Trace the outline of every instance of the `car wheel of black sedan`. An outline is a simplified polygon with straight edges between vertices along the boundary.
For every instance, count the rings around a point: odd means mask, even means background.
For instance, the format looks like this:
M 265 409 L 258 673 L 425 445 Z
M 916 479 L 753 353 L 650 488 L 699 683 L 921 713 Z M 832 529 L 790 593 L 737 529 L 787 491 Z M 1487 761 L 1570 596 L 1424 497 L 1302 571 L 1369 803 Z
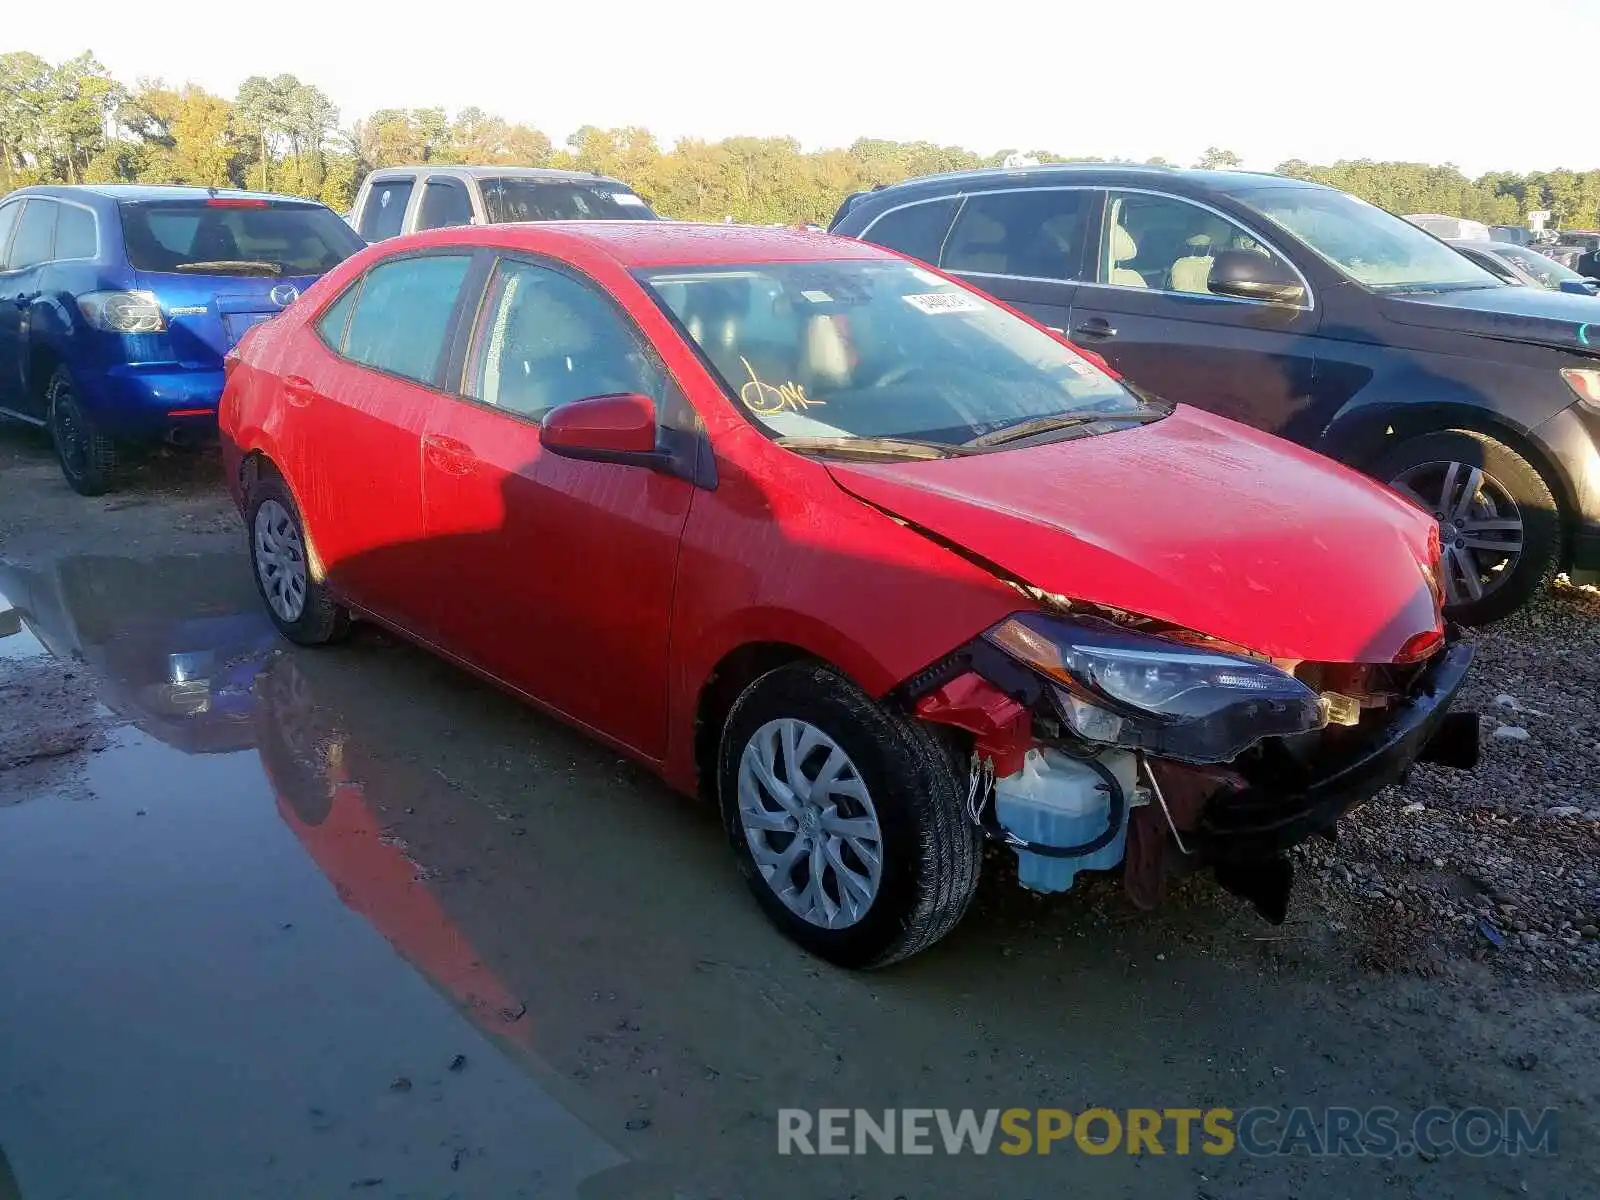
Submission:
M 316 578 L 308 542 L 296 504 L 280 475 L 263 473 L 250 488 L 247 507 L 247 523 L 253 574 L 274 625 L 290 640 L 303 645 L 320 645 L 340 639 L 349 630 L 350 613 L 336 602 L 324 583 Z
M 118 463 L 118 448 L 113 440 L 97 432 L 82 410 L 71 375 L 65 367 L 58 367 L 49 381 L 46 391 L 46 407 L 49 430 L 64 477 L 73 490 L 84 496 L 101 496 L 115 486 Z
M 751 684 L 736 701 L 722 730 L 717 787 L 724 821 L 749 887 L 770 919 L 806 949 L 842 966 L 862 968 L 886 965 L 920 951 L 946 935 L 960 920 L 977 885 L 981 856 L 981 835 L 964 814 L 965 780 L 954 755 L 925 727 L 878 704 L 837 671 L 817 663 L 795 663 L 770 671 Z
M 1390 450 L 1374 473 L 1430 511 L 1439 523 L 1447 616 L 1466 625 L 1483 624 L 1508 616 L 1531 598 L 1554 567 L 1560 543 L 1560 520 L 1556 502 L 1546 481 L 1524 457 L 1497 440 L 1472 431 L 1446 430 L 1413 438 Z

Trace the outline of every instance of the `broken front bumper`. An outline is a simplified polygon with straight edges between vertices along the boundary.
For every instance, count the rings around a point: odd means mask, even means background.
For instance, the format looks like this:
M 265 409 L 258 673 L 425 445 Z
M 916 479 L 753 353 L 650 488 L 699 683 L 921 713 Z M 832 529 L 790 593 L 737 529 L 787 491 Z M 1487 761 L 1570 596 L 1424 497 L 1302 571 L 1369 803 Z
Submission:
M 1470 643 L 1451 643 L 1430 662 L 1410 695 L 1371 731 L 1351 730 L 1357 736 L 1340 742 L 1307 766 L 1301 775 L 1268 780 L 1250 779 L 1243 790 L 1223 790 L 1211 796 L 1201 811 L 1193 847 L 1207 860 L 1218 865 L 1247 865 L 1275 859 L 1291 846 L 1332 827 L 1344 813 L 1401 779 L 1417 760 L 1468 768 L 1476 763 L 1479 734 L 1477 714 L 1449 711 L 1474 655 Z

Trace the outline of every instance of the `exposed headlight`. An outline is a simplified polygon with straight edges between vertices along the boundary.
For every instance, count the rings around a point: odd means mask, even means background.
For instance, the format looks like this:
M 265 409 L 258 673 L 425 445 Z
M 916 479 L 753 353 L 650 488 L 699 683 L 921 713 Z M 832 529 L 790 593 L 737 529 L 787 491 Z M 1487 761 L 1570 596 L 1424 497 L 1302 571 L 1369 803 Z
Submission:
M 984 635 L 993 645 L 1051 680 L 1060 716 L 1082 737 L 1192 762 L 1225 762 L 1266 737 L 1302 733 L 1320 728 L 1328 721 L 1317 693 L 1273 664 L 1130 630 L 1093 618 L 1066 619 L 1038 613 L 1019 613 L 1005 620 Z

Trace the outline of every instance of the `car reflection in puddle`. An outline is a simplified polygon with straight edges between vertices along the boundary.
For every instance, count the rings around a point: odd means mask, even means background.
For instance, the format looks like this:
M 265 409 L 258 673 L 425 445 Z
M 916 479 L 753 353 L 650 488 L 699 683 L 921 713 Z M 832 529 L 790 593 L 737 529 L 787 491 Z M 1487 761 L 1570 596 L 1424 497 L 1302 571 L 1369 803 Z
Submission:
M 386 830 L 368 789 L 384 789 L 386 805 L 404 805 L 417 780 L 367 760 L 314 705 L 289 648 L 274 634 L 239 558 L 223 555 L 161 558 L 74 557 L 35 571 L 0 563 L 0 656 L 49 663 L 57 676 L 87 681 L 110 733 L 81 771 L 97 802 L 86 806 L 41 801 L 0 813 L 0 946 L 29 987 L 0 998 L 0 1076 L 17 1082 L 0 1115 L 23 1194 L 200 1194 L 223 1178 L 237 1195 L 323 1194 L 360 1185 L 366 1194 L 435 1194 L 444 1183 L 464 1195 L 605 1195 L 622 1157 L 572 1112 L 564 1083 L 534 1054 L 527 1006 L 495 976 L 424 884 L 425 871 Z M 358 923 L 338 919 L 280 841 L 286 828 Z M 369 945 L 374 930 L 434 991 L 431 1004 L 392 968 Z M 414 1086 L 421 1095 L 407 1114 L 392 1110 Z M 463 1015 L 487 1042 L 452 1031 Z M 96 980 L 117 1000 L 110 1006 L 92 996 Z M 117 1130 L 85 1142 L 85 1127 Z
M 524 1053 L 532 1053 L 533 1022 L 525 1019 L 528 1008 L 487 967 L 426 886 L 427 868 L 410 858 L 404 841 L 390 834 L 367 797 L 369 786 L 391 807 L 408 807 L 422 789 L 417 775 L 394 771 L 363 755 L 360 746 L 317 715 L 309 686 L 292 656 L 275 660 L 257 679 L 258 753 L 283 819 L 350 909 L 367 919 L 400 954 L 469 1015 L 484 1033 L 511 1041 Z

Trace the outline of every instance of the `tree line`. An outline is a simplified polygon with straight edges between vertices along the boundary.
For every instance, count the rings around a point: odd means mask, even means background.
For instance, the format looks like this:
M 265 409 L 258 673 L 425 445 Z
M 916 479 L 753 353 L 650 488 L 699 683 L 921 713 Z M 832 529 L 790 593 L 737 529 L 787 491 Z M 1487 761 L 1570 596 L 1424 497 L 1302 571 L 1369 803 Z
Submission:
M 807 151 L 789 137 L 733 137 L 713 142 L 687 137 L 664 149 L 647 129 L 581 127 L 557 147 L 543 131 L 468 106 L 450 115 L 444 108 L 384 109 L 342 125 L 339 110 L 321 89 L 287 74 L 247 77 L 231 100 L 198 87 L 142 78 L 129 86 L 117 80 L 89 52 L 56 64 L 25 51 L 0 54 L 0 194 L 31 183 L 144 182 L 251 188 L 313 197 L 345 212 L 365 174 L 380 166 L 427 162 L 548 166 L 598 172 L 625 180 L 665 217 L 752 222 L 826 222 L 845 194 L 922 174 L 1005 164 L 1017 150 L 982 155 L 957 147 L 861 138 L 847 148 Z M 1472 180 L 1452 165 L 1358 160 L 1319 165 L 1292 158 L 1276 167 L 1278 173 L 1331 184 L 1392 211 L 1442 213 L 1497 224 L 1522 224 L 1530 211 L 1549 210 L 1558 228 L 1600 228 L 1600 171 L 1491 172 Z M 1033 150 L 1023 156 L 1037 162 L 1131 160 Z M 1209 148 L 1193 166 L 1236 166 L 1240 159 L 1225 149 Z

